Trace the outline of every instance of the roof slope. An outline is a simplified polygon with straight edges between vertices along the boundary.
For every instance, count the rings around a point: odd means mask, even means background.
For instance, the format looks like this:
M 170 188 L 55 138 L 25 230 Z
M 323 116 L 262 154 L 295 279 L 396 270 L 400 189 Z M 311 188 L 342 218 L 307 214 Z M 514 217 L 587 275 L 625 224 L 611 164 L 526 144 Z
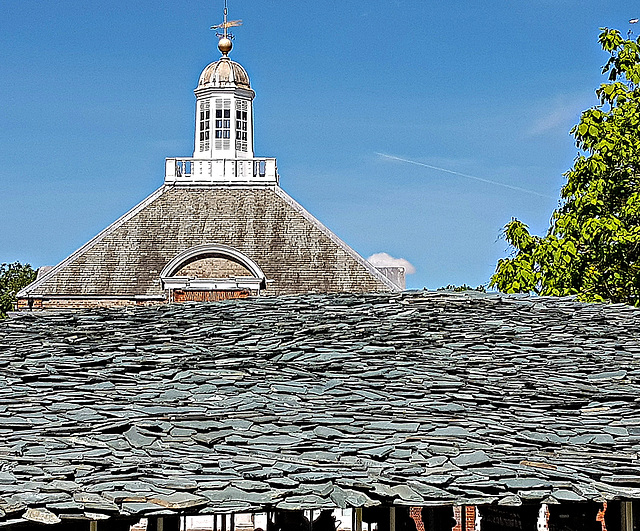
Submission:
M 640 310 L 620 305 L 589 305 L 563 300 L 429 293 L 261 298 L 196 305 L 172 305 L 39 316 L 27 313 L 0 325 L 0 519 L 21 518 L 26 507 L 46 508 L 58 516 L 90 512 L 137 514 L 164 509 L 238 511 L 268 507 L 311 508 L 391 503 L 400 505 L 518 503 L 529 500 L 596 500 L 640 497 L 637 453 L 640 449 Z
M 202 244 L 220 244 L 233 247 L 258 263 L 270 282 L 265 294 L 396 291 L 397 287 L 278 187 L 236 188 L 230 186 L 195 188 L 163 186 L 42 277 L 20 292 L 19 297 L 54 295 L 61 296 L 156 296 L 164 294 L 158 275 L 167 263 L 182 251 Z

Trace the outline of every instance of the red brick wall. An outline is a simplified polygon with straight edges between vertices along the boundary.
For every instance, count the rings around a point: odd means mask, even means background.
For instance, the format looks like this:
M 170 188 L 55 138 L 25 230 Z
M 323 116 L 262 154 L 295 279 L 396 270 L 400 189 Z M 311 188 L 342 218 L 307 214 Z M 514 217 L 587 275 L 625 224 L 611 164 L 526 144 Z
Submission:
M 422 507 L 410 507 L 410 516 L 414 521 L 417 531 L 425 531 L 425 527 L 422 518 Z
M 216 301 L 233 299 L 244 298 L 248 297 L 250 294 L 250 290 L 220 291 L 202 291 L 180 290 L 177 289 L 172 292 L 174 302 L 185 302 L 189 301 L 204 302 Z
M 463 507 L 455 507 L 453 508 L 454 512 L 454 519 L 455 517 L 457 524 L 453 527 L 452 531 L 465 531 L 462 526 L 463 522 Z
M 476 510 L 476 506 L 465 506 L 465 521 L 466 527 L 465 531 L 475 531 Z

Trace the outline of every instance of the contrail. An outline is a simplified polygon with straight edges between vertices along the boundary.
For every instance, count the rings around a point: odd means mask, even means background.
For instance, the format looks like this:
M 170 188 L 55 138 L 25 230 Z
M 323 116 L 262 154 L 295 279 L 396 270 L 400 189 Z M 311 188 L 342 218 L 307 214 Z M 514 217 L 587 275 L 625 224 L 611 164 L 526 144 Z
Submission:
M 500 182 L 482 178 L 443 168 L 412 160 L 378 152 L 374 153 L 386 158 L 403 162 L 436 170 L 460 176 L 482 182 L 499 186 L 513 190 L 535 195 L 540 197 L 554 199 L 553 197 L 520 187 L 510 185 Z

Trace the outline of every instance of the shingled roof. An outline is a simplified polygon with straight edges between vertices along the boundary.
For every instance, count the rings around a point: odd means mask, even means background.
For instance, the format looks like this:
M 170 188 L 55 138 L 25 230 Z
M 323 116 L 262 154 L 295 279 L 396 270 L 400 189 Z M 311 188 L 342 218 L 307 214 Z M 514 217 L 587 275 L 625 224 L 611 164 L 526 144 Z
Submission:
M 160 511 L 217 512 L 283 508 L 359 507 L 380 504 L 412 506 L 601 500 L 640 498 L 638 455 L 640 448 L 640 310 L 622 305 L 588 305 L 569 300 L 419 292 L 401 294 L 297 296 L 46 315 L 25 314 L 0 324 L 0 522 L 10 523 L 44 514 L 51 520 L 86 515 L 144 515 Z
M 228 245 L 259 264 L 267 278 L 267 285 L 263 292 L 268 295 L 339 292 L 398 291 L 398 287 L 348 246 L 278 186 L 243 187 L 211 186 L 202 188 L 176 187 L 164 185 L 40 278 L 18 293 L 19 298 L 107 297 L 142 300 L 164 298 L 166 294 L 160 278 L 161 271 L 178 254 L 190 248 L 210 244 Z

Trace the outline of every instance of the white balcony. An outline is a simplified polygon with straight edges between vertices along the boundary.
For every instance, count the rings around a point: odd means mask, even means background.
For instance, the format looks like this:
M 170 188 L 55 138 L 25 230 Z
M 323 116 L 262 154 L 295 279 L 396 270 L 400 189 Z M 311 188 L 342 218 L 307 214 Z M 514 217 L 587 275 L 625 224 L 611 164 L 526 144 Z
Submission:
M 275 158 L 223 159 L 168 158 L 165 167 L 165 185 L 195 185 L 199 186 L 228 184 L 229 185 L 276 185 L 280 182 Z

